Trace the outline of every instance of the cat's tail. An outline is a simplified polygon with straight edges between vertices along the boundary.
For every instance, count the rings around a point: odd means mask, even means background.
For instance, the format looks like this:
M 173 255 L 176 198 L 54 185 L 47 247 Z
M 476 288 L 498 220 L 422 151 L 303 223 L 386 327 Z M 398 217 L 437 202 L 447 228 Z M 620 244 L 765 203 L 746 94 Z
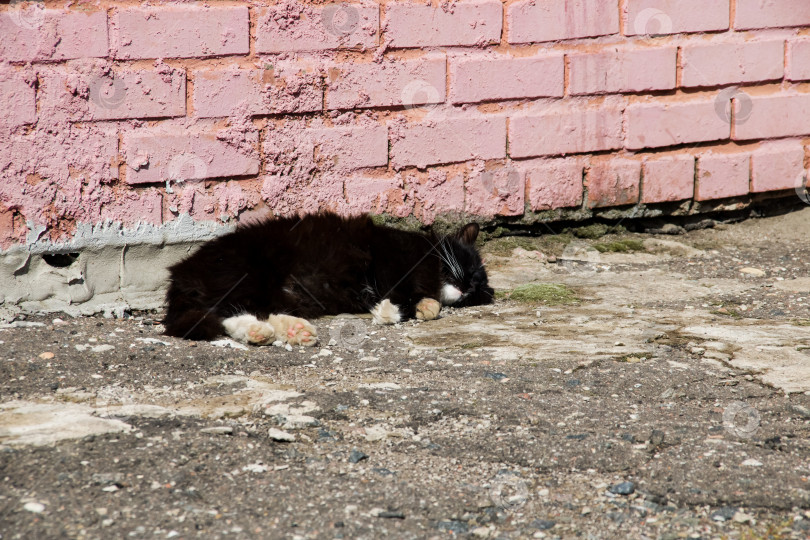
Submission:
M 165 333 L 168 335 L 193 340 L 211 340 L 226 333 L 219 316 L 211 310 L 197 309 L 191 309 L 178 312 L 170 308 L 163 322 L 165 327 Z

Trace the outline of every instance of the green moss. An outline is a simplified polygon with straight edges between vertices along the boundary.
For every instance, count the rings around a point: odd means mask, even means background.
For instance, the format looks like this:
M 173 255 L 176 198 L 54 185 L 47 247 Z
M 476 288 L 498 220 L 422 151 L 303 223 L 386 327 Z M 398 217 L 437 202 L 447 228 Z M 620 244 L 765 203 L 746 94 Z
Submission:
M 603 243 L 596 243 L 593 247 L 598 251 L 602 253 L 609 252 L 627 252 L 644 251 L 643 243 L 639 240 L 631 239 L 621 239 L 616 241 Z
M 518 286 L 510 292 L 505 292 L 504 297 L 516 301 L 528 303 L 540 303 L 548 305 L 558 305 L 573 304 L 578 302 L 578 297 L 574 291 L 562 284 L 546 283 L 541 284 L 533 283 Z
M 572 231 L 575 236 L 579 238 L 590 239 L 596 239 L 601 237 L 608 233 L 609 228 L 607 225 L 600 223 L 595 223 L 590 225 L 577 228 Z

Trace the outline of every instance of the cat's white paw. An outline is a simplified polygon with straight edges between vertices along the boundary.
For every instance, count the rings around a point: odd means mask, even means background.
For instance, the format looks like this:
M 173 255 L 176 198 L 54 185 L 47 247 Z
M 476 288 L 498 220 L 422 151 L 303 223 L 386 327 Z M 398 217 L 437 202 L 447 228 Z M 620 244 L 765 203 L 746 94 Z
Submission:
M 317 342 L 317 331 L 309 322 L 304 319 L 286 315 L 271 315 L 268 322 L 275 328 L 278 338 L 292 345 L 314 346 Z
M 223 321 L 223 325 L 228 335 L 237 341 L 258 345 L 262 345 L 270 343 L 275 340 L 275 331 L 273 327 L 266 322 L 260 321 L 253 315 L 238 315 L 240 316 L 230 317 Z
M 400 322 L 401 316 L 398 306 L 392 303 L 388 299 L 384 299 L 375 306 L 371 311 L 373 318 L 373 322 L 376 324 L 394 324 Z
M 433 320 L 438 317 L 441 307 L 441 303 L 434 299 L 425 297 L 416 304 L 416 318 L 420 320 Z

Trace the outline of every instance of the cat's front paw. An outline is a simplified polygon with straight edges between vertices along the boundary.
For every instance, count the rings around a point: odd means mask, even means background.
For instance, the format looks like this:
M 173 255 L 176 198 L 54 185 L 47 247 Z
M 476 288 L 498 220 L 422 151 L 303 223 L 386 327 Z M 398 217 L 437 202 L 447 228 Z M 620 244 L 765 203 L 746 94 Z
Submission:
M 371 311 L 373 318 L 373 322 L 376 324 L 395 324 L 401 321 L 401 315 L 398 307 L 389 300 L 388 299 L 384 299 L 375 306 Z
M 313 346 L 317 343 L 317 331 L 307 320 L 286 315 L 272 315 L 269 319 L 270 324 L 276 329 L 276 335 L 282 340 L 292 345 Z
M 438 317 L 441 307 L 441 303 L 435 299 L 429 298 L 424 298 L 418 302 L 416 306 L 416 318 L 420 320 L 433 320 Z

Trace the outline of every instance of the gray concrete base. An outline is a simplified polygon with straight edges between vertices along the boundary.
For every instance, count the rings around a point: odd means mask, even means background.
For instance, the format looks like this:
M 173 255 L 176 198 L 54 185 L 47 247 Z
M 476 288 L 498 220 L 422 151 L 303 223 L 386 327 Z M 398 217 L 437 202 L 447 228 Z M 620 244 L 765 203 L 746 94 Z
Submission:
M 51 312 L 62 311 L 72 315 L 103 313 L 112 316 L 122 316 L 126 309 L 155 309 L 162 306 L 168 267 L 188 255 L 201 242 L 230 231 L 234 227 L 213 223 L 198 223 L 185 215 L 176 221 L 159 227 L 144 225 L 125 230 L 120 224 L 111 223 L 95 226 L 80 226 L 71 242 L 57 243 L 39 239 L 40 231 L 33 231 L 27 244 L 0 253 L 0 319 L 7 319 L 20 312 Z

